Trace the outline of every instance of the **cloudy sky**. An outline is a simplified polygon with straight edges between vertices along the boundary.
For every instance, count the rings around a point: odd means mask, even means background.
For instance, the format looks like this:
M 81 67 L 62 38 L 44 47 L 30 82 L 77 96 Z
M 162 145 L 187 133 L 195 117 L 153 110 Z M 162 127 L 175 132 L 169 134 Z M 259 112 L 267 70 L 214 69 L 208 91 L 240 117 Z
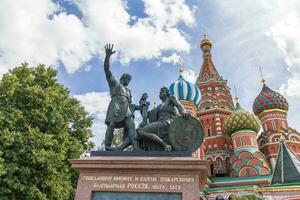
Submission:
M 246 109 L 251 110 L 253 101 L 262 88 L 259 67 L 260 65 L 268 85 L 286 96 L 290 105 L 289 117 L 290 126 L 300 130 L 300 68 L 300 2 L 296 0 L 225 0 L 100 0 L 0 0 L 0 76 L 26 60 L 31 66 L 41 63 L 55 67 L 58 71 L 59 81 L 71 90 L 73 96 L 79 99 L 82 104 L 94 118 L 93 132 L 95 136 L 92 140 L 100 146 L 106 127 L 103 122 L 107 106 L 110 99 L 108 89 L 103 70 L 104 44 L 113 42 L 118 53 L 114 55 L 111 69 L 117 78 L 123 73 L 130 73 L 133 77 L 130 87 L 136 103 L 143 92 L 148 92 L 151 102 L 158 98 L 159 87 L 167 86 L 178 78 L 178 66 L 176 62 L 179 55 L 184 61 L 184 77 L 193 82 L 199 72 L 202 61 L 202 53 L 198 46 L 204 32 L 213 42 L 212 54 L 214 62 L 220 74 L 227 80 L 231 88 L 235 85 L 242 104 Z

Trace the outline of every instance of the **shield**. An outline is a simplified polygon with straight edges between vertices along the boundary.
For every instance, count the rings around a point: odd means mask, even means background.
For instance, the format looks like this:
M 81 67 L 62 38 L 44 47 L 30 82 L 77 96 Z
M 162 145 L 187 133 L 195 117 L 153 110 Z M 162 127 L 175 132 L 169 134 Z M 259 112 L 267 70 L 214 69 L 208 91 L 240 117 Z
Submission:
M 188 117 L 188 119 L 184 119 L 181 115 L 180 117 L 176 118 L 172 124 L 170 125 L 169 132 L 169 139 L 170 143 L 175 150 L 180 151 L 188 151 L 193 152 L 199 148 L 202 143 L 204 135 L 203 133 L 203 129 L 201 125 L 197 119 L 191 116 Z

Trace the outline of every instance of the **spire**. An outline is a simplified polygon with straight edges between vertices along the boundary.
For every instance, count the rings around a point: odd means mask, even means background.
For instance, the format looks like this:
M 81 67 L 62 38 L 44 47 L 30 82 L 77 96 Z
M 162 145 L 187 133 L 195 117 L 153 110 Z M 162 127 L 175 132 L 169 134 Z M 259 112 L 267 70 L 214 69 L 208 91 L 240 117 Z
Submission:
M 237 91 L 235 85 L 234 86 L 235 95 L 236 105 L 235 110 L 237 110 L 242 109 L 239 103 L 239 98 L 237 94 Z
M 260 81 L 264 84 L 262 85 L 265 85 L 266 80 L 264 79 L 262 71 L 261 66 L 259 67 L 262 80 Z
M 281 141 L 279 145 L 279 153 L 278 153 L 274 171 L 272 176 L 271 185 L 275 184 L 290 183 L 300 182 L 300 161 L 298 157 L 292 152 L 284 141 Z
M 239 98 L 237 94 L 237 91 L 235 86 L 234 84 L 235 97 L 236 103 L 239 103 Z
M 183 66 L 183 61 L 181 57 L 178 57 L 179 69 L 179 74 L 181 77 L 184 71 Z
M 199 76 L 198 81 L 204 82 L 210 79 L 222 80 L 222 79 L 213 63 L 212 59 L 210 58 L 212 57 L 211 55 L 212 41 L 207 38 L 206 35 L 207 34 L 204 34 L 204 38 L 200 43 L 200 47 L 203 53 L 203 61 L 200 72 Z

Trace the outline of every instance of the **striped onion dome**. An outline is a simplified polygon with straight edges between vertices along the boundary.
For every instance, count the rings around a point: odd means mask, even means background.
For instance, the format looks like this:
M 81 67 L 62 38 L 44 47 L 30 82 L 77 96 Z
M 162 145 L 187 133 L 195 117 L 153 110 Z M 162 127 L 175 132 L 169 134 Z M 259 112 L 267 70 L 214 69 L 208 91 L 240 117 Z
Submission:
M 237 101 L 236 106 L 236 108 L 226 120 L 224 124 L 225 130 L 225 132 L 229 135 L 230 135 L 238 131 L 245 130 L 251 130 L 257 133 L 259 131 L 260 127 L 260 122 L 258 118 L 253 114 L 243 109 Z
M 170 93 L 175 96 L 180 100 L 185 100 L 194 102 L 197 106 L 200 104 L 201 96 L 200 91 L 197 86 L 187 81 L 180 75 L 176 81 L 172 83 L 169 87 Z
M 275 109 L 279 109 L 287 111 L 289 106 L 287 101 L 285 97 L 279 93 L 274 91 L 264 84 L 261 92 L 260 93 L 256 98 L 253 104 L 253 112 L 257 115 L 258 115 L 264 111 L 266 110 Z

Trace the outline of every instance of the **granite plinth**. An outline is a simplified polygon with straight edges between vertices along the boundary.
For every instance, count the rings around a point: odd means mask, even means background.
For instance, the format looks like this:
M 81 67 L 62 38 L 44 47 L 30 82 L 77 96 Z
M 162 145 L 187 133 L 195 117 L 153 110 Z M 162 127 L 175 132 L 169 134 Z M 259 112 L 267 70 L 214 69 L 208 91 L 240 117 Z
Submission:
M 192 156 L 192 152 L 182 151 L 168 151 L 170 152 L 164 151 L 91 151 L 90 157 L 91 156 L 122 156 L 130 156 L 149 157 L 190 157 Z
M 178 194 L 182 200 L 199 200 L 199 192 L 200 188 L 203 188 L 207 178 L 207 172 L 208 166 L 207 162 L 190 157 L 144 157 L 138 156 L 134 157 L 118 156 L 94 156 L 92 157 L 84 158 L 75 160 L 71 160 L 72 168 L 79 170 L 79 178 L 76 193 L 75 200 L 91 200 L 96 199 L 100 196 L 112 193 L 115 195 L 124 192 L 124 198 L 131 200 L 134 195 L 143 196 L 149 196 L 149 199 L 156 195 L 162 194 L 166 196 Z

